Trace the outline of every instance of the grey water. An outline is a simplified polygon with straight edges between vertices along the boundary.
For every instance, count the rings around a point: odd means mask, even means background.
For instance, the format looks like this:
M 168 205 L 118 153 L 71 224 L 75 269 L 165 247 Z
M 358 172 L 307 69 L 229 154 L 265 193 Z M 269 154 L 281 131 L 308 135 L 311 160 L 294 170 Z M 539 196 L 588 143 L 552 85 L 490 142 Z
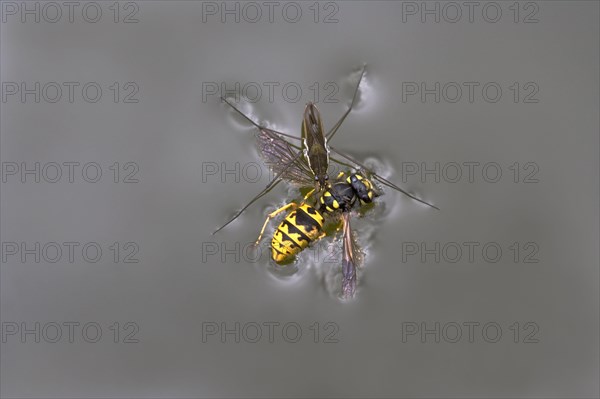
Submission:
M 119 5 L 118 24 L 109 3 L 99 2 L 103 18 L 92 24 L 75 13 L 76 22 L 68 22 L 65 8 L 60 22 L 23 22 L 5 9 L 6 23 L 1 24 L 1 78 L 4 85 L 0 128 L 3 177 L 0 206 L 1 227 L 3 246 L 0 293 L 3 332 L 0 393 L 7 397 L 597 397 L 599 364 L 598 142 L 598 2 L 547 1 L 520 5 L 518 16 L 509 2 L 497 2 L 502 18 L 492 24 L 477 9 L 470 23 L 466 7 L 457 23 L 420 18 L 425 2 L 358 1 L 319 3 L 296 2 L 302 13 L 297 22 L 288 22 L 277 7 L 270 23 L 266 6 L 259 2 L 263 17 L 252 23 L 254 9 L 239 2 L 239 23 L 230 15 L 221 22 L 221 2 L 145 1 Z M 254 129 L 218 99 L 241 92 L 250 100 L 243 109 L 259 122 L 298 136 L 305 102 L 315 101 L 329 130 L 346 109 L 362 64 L 367 70 L 357 105 L 334 138 L 331 145 L 375 167 L 384 177 L 441 208 L 436 212 L 388 188 L 372 210 L 351 220 L 365 255 L 356 297 L 348 302 L 339 299 L 340 242 L 328 239 L 303 252 L 295 264 L 279 269 L 269 262 L 269 240 L 277 221 L 272 222 L 258 251 L 250 248 L 267 214 L 298 195 L 298 189 L 281 185 L 248 209 L 239 219 L 215 235 L 210 234 L 266 186 L 271 176 L 256 152 Z M 83 165 L 95 161 L 103 174 L 95 184 L 83 179 Z M 84 98 L 81 88 L 91 81 L 102 87 L 102 96 L 96 103 Z M 55 242 L 64 250 L 57 262 L 53 245 L 35 255 L 22 254 L 21 242 L 29 249 Z M 6 94 L 24 81 L 28 89 L 40 82 L 40 102 L 31 94 Z M 21 177 L 22 166 L 32 170 L 39 161 L 39 184 L 31 173 Z M 97 323 L 102 333 L 94 344 L 94 325 L 84 334 L 85 323 Z M 70 183 L 66 162 L 80 162 Z M 48 81 L 63 87 L 62 98 L 52 103 L 55 88 Z M 64 82 L 77 82 L 71 103 Z M 54 165 L 61 165 L 62 177 L 53 184 Z M 78 242 L 71 262 L 66 242 Z M 79 323 L 70 343 L 68 322 Z M 53 344 L 55 324 L 63 335 Z M 94 164 L 84 176 L 94 181 Z M 85 257 L 80 248 L 95 242 Z M 123 23 L 129 14 L 139 22 Z M 97 245 L 103 253 L 94 261 Z

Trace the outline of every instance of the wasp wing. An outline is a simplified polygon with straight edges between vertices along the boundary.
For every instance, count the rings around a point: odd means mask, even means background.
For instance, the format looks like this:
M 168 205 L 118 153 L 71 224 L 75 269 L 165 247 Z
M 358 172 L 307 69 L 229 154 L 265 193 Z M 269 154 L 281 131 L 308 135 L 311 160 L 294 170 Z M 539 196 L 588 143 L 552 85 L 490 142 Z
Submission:
M 314 177 L 304 157 L 299 152 L 298 147 L 290 143 L 275 132 L 269 129 L 263 128 L 256 132 L 258 150 L 266 165 L 278 176 L 292 184 L 299 186 L 310 186 L 314 185 Z
M 342 214 L 343 230 L 342 282 L 342 297 L 347 299 L 353 297 L 356 289 L 357 277 L 357 267 L 361 266 L 363 255 L 359 248 L 352 230 L 350 222 L 350 212 L 345 212 Z

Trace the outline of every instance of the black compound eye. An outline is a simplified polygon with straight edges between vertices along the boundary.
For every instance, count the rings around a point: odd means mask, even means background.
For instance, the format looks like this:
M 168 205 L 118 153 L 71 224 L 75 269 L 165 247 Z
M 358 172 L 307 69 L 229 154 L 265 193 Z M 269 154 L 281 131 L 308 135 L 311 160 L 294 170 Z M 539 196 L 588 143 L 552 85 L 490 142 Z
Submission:
M 319 180 L 319 177 L 317 176 L 315 176 L 314 180 L 317 181 Z
M 326 174 L 324 177 L 325 180 L 329 180 L 329 176 Z

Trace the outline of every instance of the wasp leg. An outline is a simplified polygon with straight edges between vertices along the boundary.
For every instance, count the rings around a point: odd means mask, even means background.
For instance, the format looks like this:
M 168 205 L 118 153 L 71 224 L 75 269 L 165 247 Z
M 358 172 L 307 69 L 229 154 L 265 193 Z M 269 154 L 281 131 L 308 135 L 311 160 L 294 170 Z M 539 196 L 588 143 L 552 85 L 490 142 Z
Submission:
M 273 178 L 261 192 L 257 195 L 247 204 L 231 219 L 226 223 L 212 233 L 212 235 L 216 234 L 217 232 L 221 230 L 236 219 L 238 217 L 252 204 L 257 200 L 272 190 L 281 180 L 285 172 L 303 153 L 299 153 L 294 156 L 294 158 L 287 163 L 285 167 L 281 170 L 280 174 Z
M 330 146 L 330 150 L 348 160 L 354 163 L 362 168 L 370 174 L 374 176 L 375 179 L 384 185 L 391 188 L 396 190 L 413 199 L 437 210 L 441 210 L 437 207 L 411 194 L 397 186 L 392 183 L 386 179 L 380 176 L 359 162 L 347 155 L 337 150 Z
M 290 202 L 274 211 L 268 215 L 264 223 L 257 239 L 255 242 L 255 246 L 259 244 L 261 240 L 267 225 L 271 219 L 280 213 L 290 208 L 295 208 L 300 205 L 294 202 Z M 307 199 L 312 196 L 315 191 L 314 187 L 313 189 L 308 192 L 303 198 L 302 204 L 304 204 Z
M 327 140 L 331 140 L 331 139 L 337 131 L 345 119 L 351 111 L 354 105 L 364 73 L 366 68 L 366 63 L 362 69 L 360 77 L 355 89 L 353 96 L 352 101 L 348 109 L 342 116 L 338 121 L 326 135 Z
M 313 195 L 316 190 L 315 188 L 314 188 L 310 190 L 303 198 L 302 204 L 304 204 L 309 197 Z
M 213 232 L 212 235 L 216 234 L 218 232 L 231 223 L 236 219 L 252 204 L 257 200 L 268 193 L 268 192 L 276 186 L 281 180 L 280 179 L 276 181 L 274 179 L 263 191 L 256 196 L 237 213 L 234 216 L 234 217 Z
M 294 208 L 298 206 L 295 202 L 291 202 L 287 204 L 270 213 L 267 217 L 264 223 L 257 239 L 254 245 L 257 246 L 260 242 L 264 233 L 264 231 L 270 220 L 277 215 L 282 212 L 293 207 Z

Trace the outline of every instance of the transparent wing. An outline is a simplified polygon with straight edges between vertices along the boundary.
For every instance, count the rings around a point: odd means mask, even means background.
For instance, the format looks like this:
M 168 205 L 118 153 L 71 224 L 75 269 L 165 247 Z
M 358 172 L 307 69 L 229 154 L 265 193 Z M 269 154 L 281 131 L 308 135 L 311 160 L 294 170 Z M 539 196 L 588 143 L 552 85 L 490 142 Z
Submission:
M 258 150 L 265 163 L 276 175 L 293 184 L 299 186 L 310 186 L 314 185 L 314 177 L 304 157 L 299 154 L 298 146 L 292 144 L 270 129 L 262 128 L 256 132 Z
M 363 256 L 359 248 L 352 230 L 350 222 L 350 213 L 345 211 L 342 215 L 343 227 L 343 240 L 342 273 L 342 297 L 348 299 L 353 297 L 356 289 L 357 277 L 356 271 L 362 262 Z

